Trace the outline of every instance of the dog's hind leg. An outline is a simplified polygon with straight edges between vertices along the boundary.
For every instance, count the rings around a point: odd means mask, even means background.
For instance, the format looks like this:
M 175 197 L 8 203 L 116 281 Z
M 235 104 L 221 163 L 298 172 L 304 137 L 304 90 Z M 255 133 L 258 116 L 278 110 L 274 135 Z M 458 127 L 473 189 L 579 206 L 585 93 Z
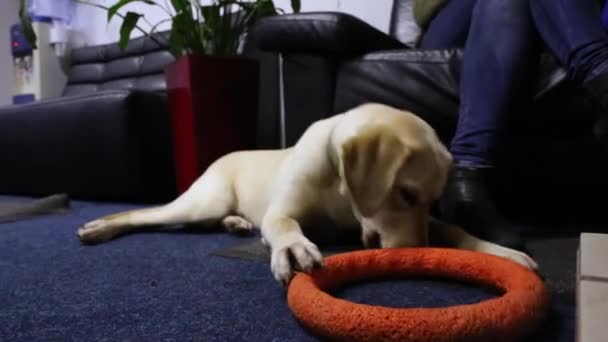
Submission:
M 161 206 L 124 212 L 103 217 L 87 223 L 78 230 L 78 236 L 81 241 L 87 243 L 97 243 L 109 240 L 117 236 L 134 230 L 152 226 L 162 226 L 195 223 L 205 226 L 215 225 L 231 213 L 235 204 L 235 196 L 229 181 L 219 173 L 213 172 L 204 175 L 198 180 L 185 192 L 172 202 Z

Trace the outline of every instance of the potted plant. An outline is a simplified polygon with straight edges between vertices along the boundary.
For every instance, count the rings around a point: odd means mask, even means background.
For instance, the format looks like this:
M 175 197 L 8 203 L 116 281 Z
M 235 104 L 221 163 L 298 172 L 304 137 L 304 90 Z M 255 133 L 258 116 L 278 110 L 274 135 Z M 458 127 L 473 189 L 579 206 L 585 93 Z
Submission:
M 74 1 L 106 9 L 108 21 L 117 16 L 122 19 L 119 42 L 121 48 L 127 48 L 133 30 L 137 29 L 159 43 L 167 45 L 176 60 L 165 68 L 173 135 L 177 188 L 180 193 L 186 190 L 213 161 L 225 154 L 233 151 L 254 148 L 257 119 L 257 111 L 259 68 L 256 61 L 239 55 L 239 49 L 248 31 L 259 18 L 284 13 L 270 0 L 213 0 L 207 5 L 201 5 L 199 0 L 118 0 L 110 7 L 82 0 Z M 118 12 L 124 6 L 136 2 L 159 7 L 168 14 L 168 18 L 154 25 L 147 31 L 138 25 L 141 19 L 146 21 L 145 15 L 130 11 L 123 15 Z M 26 0 L 21 0 L 20 17 L 24 33 L 35 48 L 36 39 L 26 10 Z M 164 36 L 154 34 L 158 26 L 165 22 L 172 22 L 167 41 L 160 41 Z M 300 0 L 291 0 L 292 11 L 300 11 Z

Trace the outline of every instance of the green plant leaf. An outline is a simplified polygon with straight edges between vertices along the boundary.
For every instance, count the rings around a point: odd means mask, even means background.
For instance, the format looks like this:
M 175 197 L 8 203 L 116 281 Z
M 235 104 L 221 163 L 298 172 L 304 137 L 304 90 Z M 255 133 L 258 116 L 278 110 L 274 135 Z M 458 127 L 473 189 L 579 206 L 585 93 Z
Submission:
M 27 11 L 27 7 L 26 0 L 20 0 L 19 17 L 20 19 L 21 29 L 26 39 L 33 49 L 37 49 L 37 37 L 32 25 L 31 20 Z
M 250 28 L 252 24 L 256 22 L 259 18 L 278 14 L 278 12 L 274 5 L 273 0 L 258 0 L 255 2 L 238 2 L 237 5 L 240 6 L 245 13 L 245 18 L 243 22 L 242 33 L 244 33 Z
M 128 12 L 125 17 L 121 26 L 120 30 L 120 34 L 119 47 L 124 50 L 128 44 L 130 39 L 131 33 L 136 26 L 138 21 L 143 15 L 136 13 L 132 12 Z
M 212 49 L 214 37 L 217 31 L 217 27 L 219 26 L 220 18 L 220 8 L 217 4 L 215 4 L 204 6 L 201 7 L 201 13 L 204 21 L 200 25 L 200 39 L 202 43 L 206 49 Z
M 259 18 L 263 17 L 268 16 L 276 15 L 277 13 L 274 3 L 272 0 L 259 0 L 258 3 L 256 17 Z
M 107 20 L 110 21 L 114 15 L 118 12 L 119 9 L 128 4 L 135 1 L 139 2 L 143 2 L 149 5 L 156 5 L 155 1 L 149 0 L 119 0 L 117 3 L 110 7 L 109 7 L 107 15 Z
M 220 19 L 220 6 L 214 4 L 212 5 L 203 6 L 202 5 L 201 10 L 205 25 L 210 28 L 212 27 L 216 27 L 219 23 Z
M 199 23 L 195 21 L 191 11 L 179 12 L 174 16 L 172 26 L 171 35 L 174 42 L 182 42 L 181 46 L 184 53 L 200 52 L 204 50 L 204 45 L 199 36 Z M 176 47 L 173 51 L 177 51 Z M 170 42 L 171 44 L 171 37 Z
M 185 47 L 185 40 L 183 35 L 179 31 L 178 25 L 175 19 L 172 24 L 172 28 L 170 33 L 169 42 L 169 50 L 174 57 L 177 58 L 181 57 L 183 55 Z
M 202 11 L 201 8 L 200 0 L 189 0 L 190 3 L 193 8 L 194 8 L 196 16 L 194 17 L 195 21 L 200 22 L 201 14 Z M 195 29 L 197 28 L 196 26 Z
M 184 12 L 189 12 L 190 10 L 191 9 L 189 0 L 171 0 L 171 2 L 173 6 L 177 13 Z
M 187 10 L 179 12 L 173 17 L 173 23 L 171 31 L 173 33 L 179 34 L 183 38 L 185 51 L 189 53 L 194 51 L 198 52 L 204 49 L 204 43 L 201 41 L 199 31 L 200 33 L 199 22 L 195 18 L 189 5 Z
M 294 13 L 296 13 L 300 12 L 301 8 L 301 1 L 299 0 L 291 0 L 291 6 Z

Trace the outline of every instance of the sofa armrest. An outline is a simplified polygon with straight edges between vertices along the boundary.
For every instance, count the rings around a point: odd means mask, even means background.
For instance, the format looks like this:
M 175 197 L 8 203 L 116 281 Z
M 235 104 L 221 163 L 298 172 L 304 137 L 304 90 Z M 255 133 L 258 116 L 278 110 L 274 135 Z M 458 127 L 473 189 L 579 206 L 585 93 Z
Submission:
M 0 165 L 0 193 L 35 195 L 64 192 L 74 197 L 98 200 L 149 201 L 167 200 L 174 194 L 174 183 L 169 119 L 165 96 L 159 93 L 123 91 L 104 91 L 90 94 L 49 99 L 24 105 L 0 107 Z
M 379 50 L 408 49 L 406 45 L 352 15 L 336 12 L 307 12 L 267 17 L 259 20 L 252 32 L 254 42 L 261 50 L 285 53 L 297 53 L 318 54 L 342 57 L 357 55 Z

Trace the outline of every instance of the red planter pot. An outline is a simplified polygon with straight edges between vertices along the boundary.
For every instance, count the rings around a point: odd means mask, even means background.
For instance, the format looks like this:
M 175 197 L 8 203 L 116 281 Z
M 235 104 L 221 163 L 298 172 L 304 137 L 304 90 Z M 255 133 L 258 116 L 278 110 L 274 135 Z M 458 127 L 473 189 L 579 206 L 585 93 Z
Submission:
M 222 156 L 230 152 L 255 148 L 258 99 L 258 89 L 259 67 L 257 61 L 240 56 L 226 57 L 199 55 L 188 55 L 179 58 L 173 63 L 167 66 L 165 71 L 171 115 L 177 190 L 182 193 L 204 172 L 209 165 Z

